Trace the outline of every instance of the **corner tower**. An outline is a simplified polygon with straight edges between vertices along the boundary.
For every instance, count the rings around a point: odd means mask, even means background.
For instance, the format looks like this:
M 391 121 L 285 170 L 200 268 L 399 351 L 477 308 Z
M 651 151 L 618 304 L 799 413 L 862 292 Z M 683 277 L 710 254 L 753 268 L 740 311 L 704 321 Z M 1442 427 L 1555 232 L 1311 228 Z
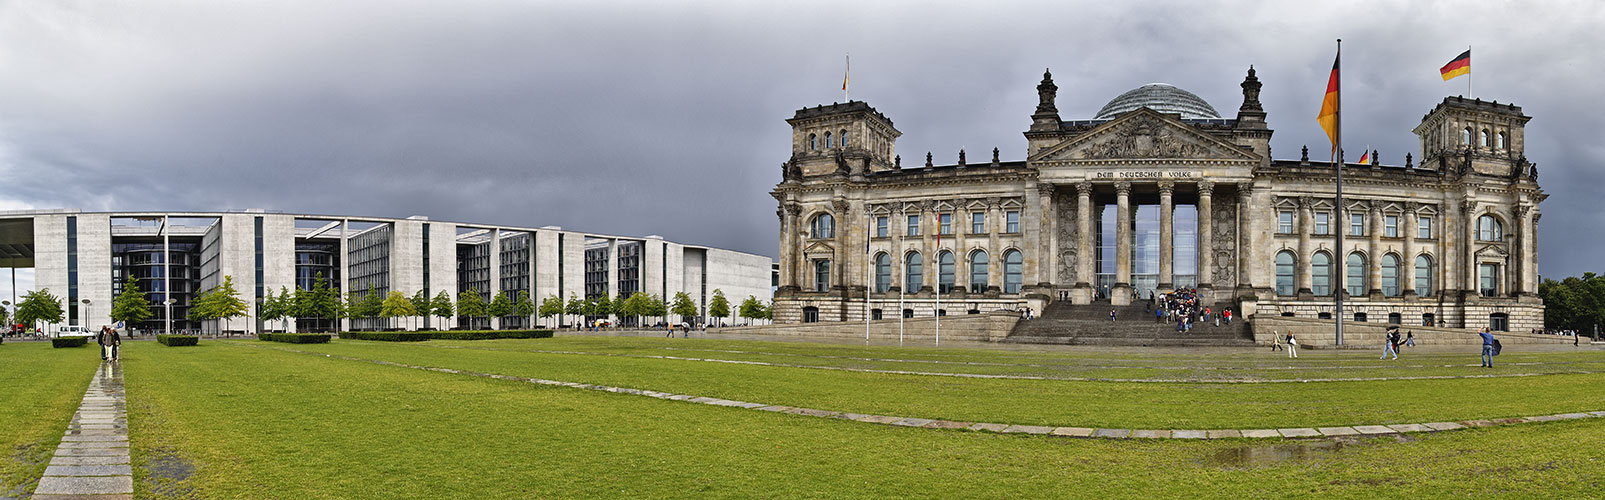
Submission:
M 793 128 L 793 152 L 785 167 L 785 179 L 790 179 L 838 173 L 854 175 L 897 169 L 895 141 L 901 134 L 886 117 L 862 101 L 850 101 L 843 103 L 799 109 L 788 122 Z
M 1504 104 L 1460 97 L 1447 97 L 1424 117 L 1414 132 L 1419 137 L 1423 168 L 1506 177 L 1515 177 L 1528 167 L 1524 152 L 1524 126 L 1532 117 L 1523 115 L 1520 107 L 1508 103 Z

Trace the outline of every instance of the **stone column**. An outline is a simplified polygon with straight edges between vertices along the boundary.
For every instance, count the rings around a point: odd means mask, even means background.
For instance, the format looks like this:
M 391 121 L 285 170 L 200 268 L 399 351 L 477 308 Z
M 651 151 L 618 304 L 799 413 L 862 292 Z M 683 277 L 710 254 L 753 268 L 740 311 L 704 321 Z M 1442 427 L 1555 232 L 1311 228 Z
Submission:
M 1047 289 L 1053 288 L 1058 268 L 1057 214 L 1054 209 L 1054 193 L 1056 186 L 1051 183 L 1039 183 L 1038 186 L 1042 233 L 1039 240 L 1039 250 L 1038 254 L 1041 258 L 1041 262 L 1038 272 L 1038 286 Z M 1051 297 L 1054 293 L 1047 292 Z
M 1240 295 L 1251 292 L 1253 285 L 1252 269 L 1263 267 L 1256 264 L 1257 246 L 1260 242 L 1253 224 L 1255 213 L 1252 207 L 1253 187 L 1252 182 L 1238 183 L 1238 247 L 1236 251 L 1238 258 L 1237 272 L 1239 276 L 1237 286 Z
M 1295 260 L 1295 285 L 1296 293 L 1300 296 L 1313 296 L 1311 261 L 1313 257 L 1310 247 L 1310 239 L 1314 229 L 1313 214 L 1313 199 L 1309 197 L 1300 197 L 1298 201 L 1298 223 L 1296 227 L 1298 234 L 1298 245 L 1297 250 L 1299 254 Z
M 1199 191 L 1197 232 L 1198 236 L 1197 264 L 1196 275 L 1197 289 L 1211 289 L 1214 266 L 1212 257 L 1213 251 L 1212 216 L 1212 191 L 1215 184 L 1211 181 L 1199 181 L 1198 186 Z
M 1419 298 L 1415 288 L 1416 268 L 1415 264 L 1417 251 L 1415 240 L 1418 234 L 1418 212 L 1420 205 L 1415 202 L 1408 202 L 1405 207 L 1405 212 L 1400 223 L 1400 229 L 1403 240 L 1403 254 L 1401 265 L 1400 279 L 1403 295 L 1408 300 L 1413 300 Z
M 1158 287 L 1161 291 L 1174 287 L 1173 270 L 1173 207 L 1174 181 L 1161 181 L 1158 185 L 1160 196 L 1159 268 Z
M 987 279 L 988 291 L 1001 290 L 1003 284 L 1002 249 L 1000 245 L 1000 235 L 1005 228 L 1005 222 L 1001 208 L 1001 198 L 993 197 L 987 199 L 988 209 L 988 244 L 987 249 L 989 258 Z
M 1510 269 L 1508 274 L 1514 278 L 1509 280 L 1511 296 L 1526 295 L 1537 290 L 1529 290 L 1526 285 L 1527 271 L 1529 267 L 1527 263 L 1532 257 L 1529 251 L 1528 244 L 1530 237 L 1530 226 L 1529 217 L 1532 207 L 1531 205 L 1522 204 L 1517 206 L 1515 211 L 1516 217 L 1513 226 L 1516 232 L 1510 255 Z
M 934 200 L 925 200 L 921 206 L 921 218 L 920 222 L 922 243 L 922 290 L 934 291 L 938 288 L 939 264 L 937 258 L 938 249 L 936 245 L 934 236 L 939 227 L 936 220 L 935 205 Z
M 1086 304 L 1091 302 L 1093 295 L 1093 286 L 1095 279 L 1096 254 L 1093 248 L 1094 234 L 1091 221 L 1092 207 L 1093 183 L 1084 181 L 1077 184 L 1077 213 L 1078 235 L 1077 248 L 1078 254 L 1076 291 L 1073 303 Z
M 906 232 L 906 215 L 900 203 L 891 210 L 888 216 L 888 233 L 891 243 L 887 251 L 892 270 L 890 274 L 891 286 L 901 290 L 905 289 L 905 253 L 903 245 L 903 239 Z M 888 289 L 888 294 L 893 290 Z
M 501 291 L 501 261 L 500 228 L 494 228 L 490 231 L 489 258 L 489 271 L 488 290 L 489 298 L 486 302 L 487 309 L 490 301 L 494 300 Z M 501 317 L 489 315 L 490 329 L 500 329 Z
M 1120 181 L 1115 184 L 1117 195 L 1117 217 L 1116 282 L 1110 293 L 1113 305 L 1125 305 L 1131 302 L 1131 281 L 1133 233 L 1132 222 L 1132 215 L 1130 207 L 1130 196 L 1131 186 L 1130 182 Z
M 833 215 L 836 219 L 836 225 L 834 237 L 835 243 L 831 260 L 831 290 L 841 290 L 841 297 L 845 299 L 849 294 L 849 274 L 850 263 L 848 257 L 851 253 L 849 249 L 853 248 L 853 238 L 852 221 L 854 217 L 850 210 L 851 206 L 846 200 L 838 198 L 832 201 Z
M 1461 232 L 1464 239 L 1461 246 L 1464 261 L 1462 265 L 1463 286 L 1464 294 L 1469 297 L 1476 297 L 1480 292 L 1480 282 L 1478 278 L 1478 264 L 1475 257 L 1475 252 L 1477 241 L 1475 213 L 1477 203 L 1473 200 L 1468 199 L 1462 201 L 1461 208 L 1463 228 Z
M 1384 233 L 1383 220 L 1379 203 L 1371 202 L 1368 209 L 1369 234 L 1368 243 L 1367 280 L 1369 287 L 1367 293 L 1374 298 L 1382 298 L 1381 287 L 1381 264 L 1383 247 L 1381 241 L 1382 234 Z

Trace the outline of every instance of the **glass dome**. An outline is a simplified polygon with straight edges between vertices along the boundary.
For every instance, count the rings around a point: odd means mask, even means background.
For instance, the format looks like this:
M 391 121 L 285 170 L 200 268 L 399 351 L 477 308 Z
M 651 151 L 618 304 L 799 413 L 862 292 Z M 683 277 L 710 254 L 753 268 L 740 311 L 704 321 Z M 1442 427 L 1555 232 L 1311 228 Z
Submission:
M 1108 102 L 1096 115 L 1095 119 L 1109 119 L 1124 113 L 1145 107 L 1164 113 L 1179 113 L 1183 119 L 1217 119 L 1221 118 L 1217 111 L 1199 96 L 1175 86 L 1163 83 L 1151 83 L 1126 92 Z

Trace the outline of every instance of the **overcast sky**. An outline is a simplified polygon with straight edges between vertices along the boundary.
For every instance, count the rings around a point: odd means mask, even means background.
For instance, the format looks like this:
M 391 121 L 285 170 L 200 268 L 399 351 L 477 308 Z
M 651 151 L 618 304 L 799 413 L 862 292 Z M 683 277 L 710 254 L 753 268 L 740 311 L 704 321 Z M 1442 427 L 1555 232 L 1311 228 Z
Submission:
M 1230 118 L 1242 100 L 1238 84 L 1251 63 L 1259 72 L 1276 158 L 1297 158 L 1301 144 L 1321 151 L 1327 141 L 1315 121 L 1337 38 L 1344 38 L 1345 141 L 1354 152 L 1368 143 L 1390 165 L 1418 147 L 1410 129 L 1445 96 L 1466 93 L 1466 77 L 1442 82 L 1437 69 L 1472 44 L 1475 97 L 1519 104 L 1530 117 L 1525 154 L 1540 166 L 1547 193 L 1540 235 L 1542 273 L 1551 278 L 1598 270 L 1605 215 L 1596 207 L 1605 182 L 1602 99 L 1605 4 L 1598 2 L 1148 2 L 619 2 L 383 1 L 137 2 L 0 0 L 0 208 L 76 208 L 86 210 L 217 210 L 246 208 L 543 226 L 625 235 L 648 235 L 775 256 L 778 242 L 774 200 L 768 196 L 790 151 L 787 119 L 799 108 L 840 101 L 844 53 L 852 55 L 852 96 L 882 110 L 903 133 L 897 152 L 912 159 L 933 150 L 938 162 L 953 163 L 961 147 L 979 157 L 999 146 L 1004 160 L 1021 160 L 1042 69 L 1053 68 L 1062 118 L 1091 118 L 1108 99 L 1147 82 L 1166 82 L 1193 91 Z

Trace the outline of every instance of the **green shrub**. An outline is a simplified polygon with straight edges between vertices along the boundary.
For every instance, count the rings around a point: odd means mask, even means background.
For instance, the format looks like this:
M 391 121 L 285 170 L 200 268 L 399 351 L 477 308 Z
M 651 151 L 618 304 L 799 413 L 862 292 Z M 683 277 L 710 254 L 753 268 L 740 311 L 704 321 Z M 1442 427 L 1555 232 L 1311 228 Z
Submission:
M 511 330 L 489 331 L 445 331 L 423 332 L 431 334 L 433 338 L 447 340 L 473 340 L 506 339 L 550 338 L 554 335 L 552 330 Z
M 167 335 L 157 335 L 157 340 L 160 344 L 171 347 L 180 346 L 193 346 L 198 344 L 199 337 L 190 335 Z
M 273 333 L 262 332 L 258 334 L 259 340 L 270 341 L 272 340 Z
M 331 338 L 330 334 L 290 333 L 275 333 L 271 334 L 267 334 L 267 340 L 279 342 L 303 344 L 316 343 L 328 343 Z
M 348 338 L 362 340 L 367 340 L 397 342 L 403 342 L 426 341 L 432 338 L 429 332 L 418 332 L 396 331 L 394 332 L 346 332 L 341 334 L 342 338 Z
M 54 348 L 77 347 L 84 346 L 87 342 L 87 338 L 83 337 L 70 337 L 66 338 L 52 338 L 52 345 Z

